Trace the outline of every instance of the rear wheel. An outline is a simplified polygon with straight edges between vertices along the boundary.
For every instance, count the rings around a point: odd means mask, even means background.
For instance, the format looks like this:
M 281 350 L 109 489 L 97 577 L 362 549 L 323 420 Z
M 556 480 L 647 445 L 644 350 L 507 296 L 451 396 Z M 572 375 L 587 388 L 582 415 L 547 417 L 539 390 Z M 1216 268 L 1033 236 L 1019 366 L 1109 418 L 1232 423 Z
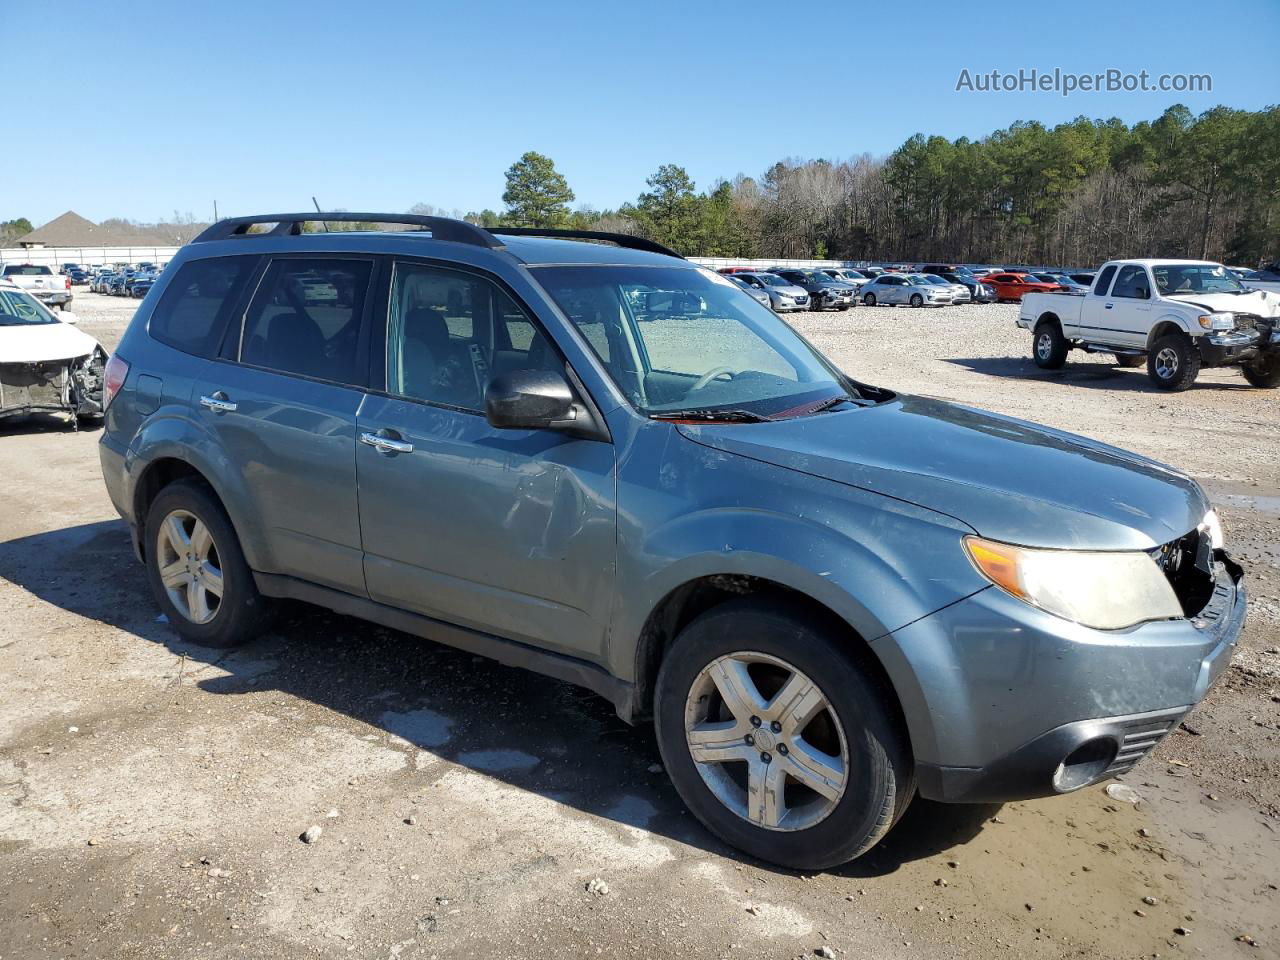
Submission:
M 1251 385 L 1261 388 L 1275 388 L 1280 386 L 1280 353 L 1272 352 L 1260 357 L 1242 367 L 1242 372 L 1245 378 Z
M 179 480 L 162 489 L 148 510 L 146 522 L 148 574 L 153 593 L 174 629 L 186 640 L 208 647 L 234 647 L 255 638 L 268 624 L 270 615 L 269 603 L 259 594 L 229 518 L 209 489 L 199 481 Z
M 1055 370 L 1064 367 L 1070 347 L 1057 322 L 1045 321 L 1036 326 L 1033 337 L 1033 353 L 1036 364 L 1043 369 Z
M 822 869 L 856 858 L 876 844 L 897 820 L 914 793 L 914 772 L 890 693 L 850 647 L 850 642 L 804 612 L 777 602 L 743 599 L 718 606 L 685 627 L 665 657 L 658 679 L 655 708 L 657 738 L 666 768 L 683 800 L 708 829 L 732 845 L 756 857 L 797 869 Z
M 1201 365 L 1201 357 L 1190 337 L 1180 331 L 1160 337 L 1152 346 L 1147 357 L 1148 378 L 1157 386 L 1168 391 L 1179 391 L 1187 389 L 1196 381 Z
M 1123 368 L 1138 368 L 1144 366 L 1146 362 L 1146 358 L 1142 355 L 1122 354 L 1116 354 L 1115 358 L 1117 365 Z

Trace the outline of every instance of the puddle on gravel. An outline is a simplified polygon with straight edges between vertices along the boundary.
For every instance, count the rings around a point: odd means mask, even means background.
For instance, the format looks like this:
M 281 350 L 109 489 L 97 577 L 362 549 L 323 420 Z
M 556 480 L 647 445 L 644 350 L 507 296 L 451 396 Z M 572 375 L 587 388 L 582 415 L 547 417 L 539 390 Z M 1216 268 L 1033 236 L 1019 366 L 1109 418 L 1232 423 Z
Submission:
M 517 750 L 507 749 L 496 749 L 467 752 L 457 755 L 456 762 L 470 768 L 490 772 L 521 772 L 530 770 L 541 762 L 538 757 Z
M 426 708 L 405 712 L 388 711 L 381 715 L 379 723 L 386 731 L 393 735 L 420 747 L 439 747 L 447 743 L 451 738 L 452 718 Z

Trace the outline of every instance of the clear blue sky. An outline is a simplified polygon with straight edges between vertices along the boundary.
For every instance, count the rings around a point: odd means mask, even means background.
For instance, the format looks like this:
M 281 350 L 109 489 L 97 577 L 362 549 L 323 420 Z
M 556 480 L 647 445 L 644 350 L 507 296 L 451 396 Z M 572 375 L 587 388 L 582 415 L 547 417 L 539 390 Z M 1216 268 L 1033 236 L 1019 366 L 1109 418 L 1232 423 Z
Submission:
M 602 2 L 288 2 L 224 0 L 105 5 L 74 0 L 10 2 L 1 8 L 10 146 L 0 157 L 0 220 L 24 215 L 39 224 L 69 208 L 97 221 L 114 215 L 149 221 L 188 211 L 207 219 L 216 198 L 222 215 L 307 209 L 314 193 L 325 207 L 401 211 L 418 201 L 463 210 L 500 207 L 504 170 L 526 149 L 551 155 L 582 203 L 605 208 L 635 197 L 661 163 L 681 163 L 700 187 L 741 172 L 756 176 L 777 159 L 886 154 L 915 132 L 976 138 L 1021 118 L 1054 124 L 1078 115 L 1147 120 L 1177 101 L 1197 112 L 1217 104 L 1253 110 L 1280 101 L 1280 0 L 1054 4 L 952 3 Z M 956 93 L 958 75 L 1033 67 L 1087 73 L 1105 69 L 1213 75 L 1213 93 Z M 27 139 L 11 125 L 29 116 L 34 123 Z

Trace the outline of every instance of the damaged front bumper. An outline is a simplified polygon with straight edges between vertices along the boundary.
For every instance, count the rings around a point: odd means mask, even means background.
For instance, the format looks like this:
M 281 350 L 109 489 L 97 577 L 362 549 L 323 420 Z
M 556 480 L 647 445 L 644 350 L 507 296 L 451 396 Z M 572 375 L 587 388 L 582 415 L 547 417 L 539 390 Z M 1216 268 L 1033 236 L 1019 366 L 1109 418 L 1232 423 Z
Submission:
M 1280 353 L 1280 320 L 1249 317 L 1232 330 L 1211 333 L 1199 339 L 1199 348 L 1203 364 L 1210 367 L 1247 363 L 1261 356 L 1272 353 Z
M 0 363 L 0 418 L 4 418 L 45 412 L 70 414 L 78 420 L 101 416 L 103 412 L 103 382 L 106 354 L 100 347 L 90 354 L 76 358 L 37 362 Z

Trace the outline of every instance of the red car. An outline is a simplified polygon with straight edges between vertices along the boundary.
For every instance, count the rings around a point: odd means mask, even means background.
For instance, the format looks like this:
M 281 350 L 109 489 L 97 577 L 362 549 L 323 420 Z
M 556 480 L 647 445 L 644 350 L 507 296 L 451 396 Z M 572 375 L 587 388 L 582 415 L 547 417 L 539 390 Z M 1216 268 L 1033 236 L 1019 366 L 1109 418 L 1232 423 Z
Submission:
M 1060 284 L 1043 282 L 1035 279 L 1026 273 L 998 272 L 981 278 L 982 283 L 994 288 L 997 302 L 1020 302 L 1025 294 L 1055 292 L 1065 288 Z

